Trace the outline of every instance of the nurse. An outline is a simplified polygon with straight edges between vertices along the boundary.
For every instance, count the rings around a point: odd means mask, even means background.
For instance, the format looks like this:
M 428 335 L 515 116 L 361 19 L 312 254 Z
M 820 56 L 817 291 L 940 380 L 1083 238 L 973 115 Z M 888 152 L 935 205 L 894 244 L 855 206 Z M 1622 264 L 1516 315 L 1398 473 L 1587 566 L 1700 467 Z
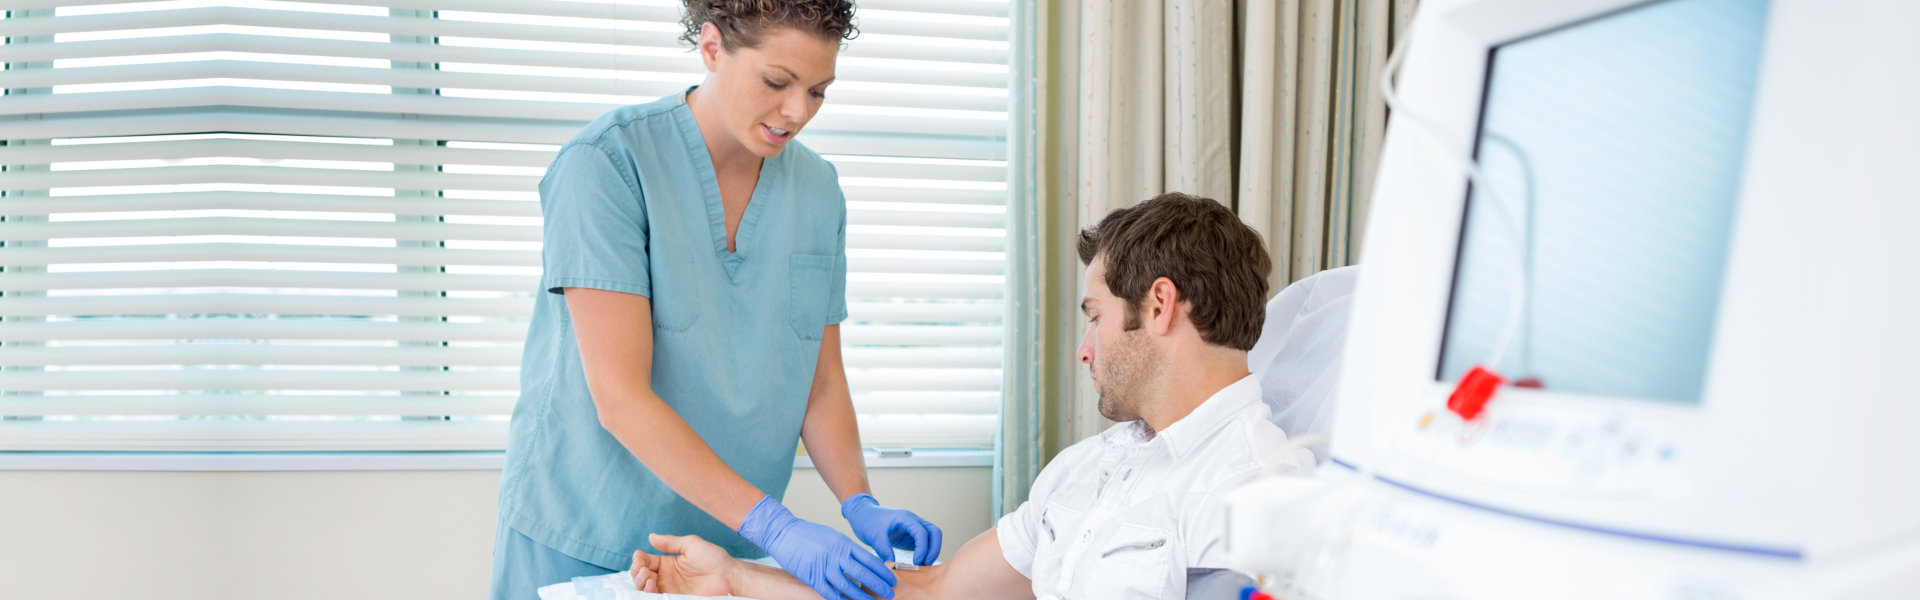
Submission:
M 858 585 L 890 598 L 895 578 L 874 554 L 828 526 L 798 519 L 781 504 L 798 442 L 804 445 L 857 537 L 890 560 L 893 548 L 913 550 L 915 563 L 931 564 L 940 552 L 941 531 L 911 512 L 879 506 L 869 491 L 842 359 L 838 324 L 846 317 L 846 207 L 833 165 L 793 139 L 818 111 L 833 80 L 840 44 L 855 35 L 850 1 L 687 0 L 682 39 L 694 45 L 708 73 L 700 85 L 647 104 L 618 108 L 593 122 L 562 147 L 539 186 L 544 220 L 543 276 L 523 355 L 521 397 L 513 416 L 501 488 L 492 580 L 492 598 L 534 598 L 536 587 L 624 569 L 650 533 L 695 534 L 742 558 L 770 557 L 826 598 L 865 598 Z

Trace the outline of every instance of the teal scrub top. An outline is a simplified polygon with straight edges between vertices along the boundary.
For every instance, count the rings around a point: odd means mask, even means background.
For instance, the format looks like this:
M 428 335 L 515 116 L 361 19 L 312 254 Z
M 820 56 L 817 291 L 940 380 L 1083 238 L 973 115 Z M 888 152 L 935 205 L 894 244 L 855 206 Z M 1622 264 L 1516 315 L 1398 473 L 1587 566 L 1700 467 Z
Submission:
M 635 549 L 649 549 L 647 534 L 698 535 L 741 558 L 759 558 L 764 552 L 669 489 L 598 423 L 562 287 L 595 288 L 650 297 L 654 325 L 652 387 L 734 471 L 774 498 L 782 498 L 790 478 L 824 328 L 846 318 L 845 202 L 833 165 L 795 140 L 764 166 L 738 227 L 735 253 L 727 251 L 722 203 L 709 155 L 683 93 L 650 103 L 617 109 L 596 120 L 562 147 L 539 186 L 544 219 L 543 274 L 523 352 L 520 397 L 512 417 L 499 503 L 505 523 L 537 542 L 578 559 L 617 571 L 627 567 Z

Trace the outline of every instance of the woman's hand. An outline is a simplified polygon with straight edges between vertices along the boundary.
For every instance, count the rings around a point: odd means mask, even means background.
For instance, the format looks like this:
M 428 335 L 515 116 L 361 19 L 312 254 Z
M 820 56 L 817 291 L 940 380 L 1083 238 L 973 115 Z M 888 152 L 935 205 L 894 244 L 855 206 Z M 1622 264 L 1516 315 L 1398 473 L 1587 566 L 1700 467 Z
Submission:
M 631 572 L 636 589 L 644 592 L 706 596 L 725 596 L 731 594 L 731 584 L 735 561 L 725 550 L 697 536 L 671 536 L 651 534 L 648 541 L 656 549 L 670 554 L 664 556 L 635 551 Z
M 871 494 L 861 493 L 848 498 L 842 505 L 842 513 L 859 539 L 869 545 L 882 557 L 892 558 L 896 548 L 913 552 L 913 564 L 920 566 L 933 565 L 941 551 L 942 531 L 932 523 L 907 510 L 880 506 Z

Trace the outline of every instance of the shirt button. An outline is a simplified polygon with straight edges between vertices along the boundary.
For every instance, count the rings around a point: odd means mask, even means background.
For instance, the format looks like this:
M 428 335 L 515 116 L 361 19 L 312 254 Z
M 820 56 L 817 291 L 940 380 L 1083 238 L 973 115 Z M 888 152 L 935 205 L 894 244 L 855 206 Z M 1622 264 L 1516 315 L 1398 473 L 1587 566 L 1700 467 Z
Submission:
M 1090 530 L 1084 531 L 1081 537 L 1081 541 L 1084 542 L 1089 541 L 1091 536 L 1091 532 Z

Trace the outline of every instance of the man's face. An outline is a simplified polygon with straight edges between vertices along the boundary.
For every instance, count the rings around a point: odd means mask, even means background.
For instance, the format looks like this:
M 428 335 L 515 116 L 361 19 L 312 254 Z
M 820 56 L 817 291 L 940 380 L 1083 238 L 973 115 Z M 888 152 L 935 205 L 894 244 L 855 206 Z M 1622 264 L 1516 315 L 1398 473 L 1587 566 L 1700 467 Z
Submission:
M 1148 383 L 1153 380 L 1161 363 L 1157 351 L 1147 338 L 1146 328 L 1140 327 L 1130 331 L 1125 330 L 1127 302 L 1111 293 L 1104 281 L 1104 258 L 1097 255 L 1089 264 L 1086 273 L 1086 294 L 1081 306 L 1088 323 L 1078 353 L 1079 360 L 1087 364 L 1099 395 L 1099 410 L 1103 417 L 1118 422 L 1140 420 Z

